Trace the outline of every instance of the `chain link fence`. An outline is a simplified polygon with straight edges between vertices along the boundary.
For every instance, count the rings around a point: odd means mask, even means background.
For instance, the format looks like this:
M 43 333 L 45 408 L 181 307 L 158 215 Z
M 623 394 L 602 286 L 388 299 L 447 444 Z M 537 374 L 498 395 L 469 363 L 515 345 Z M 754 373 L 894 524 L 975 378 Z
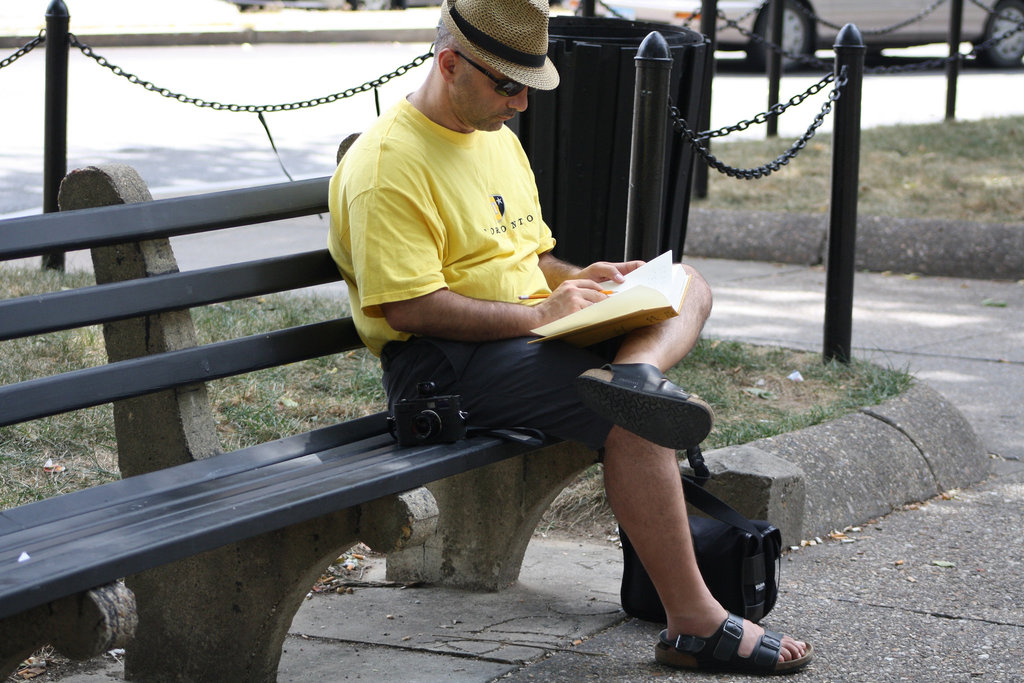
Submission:
M 260 105 L 227 103 L 206 100 L 175 92 L 170 89 L 156 85 L 137 76 L 110 62 L 105 58 L 99 55 L 89 46 L 71 34 L 69 43 L 101 66 L 109 69 L 112 73 L 161 96 L 198 107 L 222 111 L 257 113 L 288 111 L 310 108 L 346 99 L 361 93 L 373 90 L 423 64 L 433 56 L 432 50 L 415 58 L 410 62 L 400 66 L 391 72 L 357 86 L 332 94 L 307 100 L 285 103 Z
M 909 65 L 866 67 L 865 74 L 897 74 L 942 68 L 954 61 L 963 62 L 976 58 L 982 53 L 995 45 L 1024 31 L 1024 22 L 1012 26 L 976 45 L 968 53 L 959 53 L 946 57 L 932 59 Z M 719 9 L 718 17 L 724 27 L 732 28 L 751 41 L 795 63 L 821 70 L 832 69 L 832 63 L 810 55 L 789 51 L 756 32 L 746 28 L 740 24 L 753 13 L 761 12 L 771 0 L 764 0 L 761 6 L 737 19 L 732 19 Z M 945 4 L 949 0 L 937 0 L 914 16 L 889 26 L 869 29 L 858 28 L 863 35 L 883 35 L 891 33 L 921 21 Z M 816 23 L 839 31 L 842 26 L 821 18 L 800 2 L 794 4 L 810 19 Z M 979 0 L 968 1 L 1000 20 L 1012 22 L 1014 18 L 996 12 L 995 7 L 986 5 Z
M 0 61 L 0 70 L 12 64 L 30 52 L 37 47 L 45 42 L 45 29 L 39 32 L 38 36 L 30 41 L 10 55 Z
M 781 156 L 758 167 L 743 169 L 727 165 L 710 153 L 708 146 L 709 140 L 745 130 L 751 126 L 764 124 L 821 91 L 836 79 L 833 73 L 829 73 L 804 92 L 749 119 L 718 129 L 696 132 L 679 115 L 678 109 L 672 106 L 669 116 L 674 130 L 692 145 L 700 158 L 710 167 L 727 176 L 739 179 L 759 179 L 779 170 L 797 156 L 815 134 L 841 93 L 846 77 L 841 77 L 805 132 Z M 263 114 L 267 112 L 291 111 L 310 108 L 343 100 L 365 92 L 374 91 L 388 82 L 423 64 L 433 56 L 432 49 L 382 76 L 336 93 L 301 101 L 271 104 L 243 104 L 218 102 L 190 96 L 150 82 L 112 63 L 74 35 L 69 33 L 69 45 L 76 48 L 99 65 L 131 83 L 167 98 L 198 107 L 221 111 L 257 113 L 276 155 L 277 150 Z M 747 38 L 795 62 L 818 69 L 831 70 L 834 62 L 807 55 L 790 52 L 755 32 L 745 28 L 740 24 L 765 9 L 771 0 L 766 0 L 735 20 L 718 11 L 721 26 L 734 29 Z M 909 65 L 865 68 L 865 74 L 902 73 L 939 68 L 952 62 L 970 59 L 997 43 L 1024 30 L 1023 22 L 989 39 L 966 52 Z M 936 0 L 917 14 L 890 26 L 863 30 L 862 34 L 879 35 L 890 33 L 920 21 L 941 7 L 948 0 Z M 32 40 L 0 62 L 0 69 L 9 66 L 45 41 L 45 28 Z M 815 23 L 835 29 L 843 28 L 820 17 L 800 3 L 796 5 Z M 1004 20 L 1009 20 L 978 0 L 968 0 L 973 4 Z M 599 0 L 599 4 L 612 16 L 622 17 L 611 7 Z M 695 13 L 683 25 L 693 20 Z
M 832 110 L 834 104 L 840 97 L 847 80 L 845 69 L 840 72 L 838 81 L 831 72 L 803 93 L 792 98 L 788 102 L 775 105 L 768 110 L 748 120 L 716 130 L 697 133 L 691 130 L 688 124 L 679 114 L 678 109 L 673 106 L 670 112 L 670 117 L 674 130 L 684 138 L 707 165 L 722 174 L 737 179 L 752 180 L 765 177 L 777 171 L 794 159 L 814 136 Z M 727 165 L 711 154 L 706 144 L 709 139 L 748 129 L 750 125 L 766 123 L 769 117 L 779 115 L 791 107 L 800 104 L 810 96 L 819 92 L 834 81 L 835 86 L 808 128 L 787 150 L 773 160 L 757 167 L 742 169 Z
M 433 57 L 433 47 L 426 53 L 384 75 L 345 90 L 309 100 L 272 104 L 243 104 L 218 102 L 190 96 L 155 84 L 128 71 L 95 52 L 93 48 L 69 32 L 67 36 L 68 46 L 76 48 L 84 55 L 128 82 L 167 98 L 198 107 L 221 111 L 255 113 L 267 136 L 270 145 L 285 176 L 293 180 L 281 158 L 263 113 L 300 110 L 340 101 L 365 92 L 374 91 L 375 105 L 378 117 L 380 113 L 380 103 L 377 94 L 379 88 L 393 79 L 404 75 Z M 10 65 L 46 41 L 46 29 L 42 29 L 36 37 L 0 62 L 0 69 Z

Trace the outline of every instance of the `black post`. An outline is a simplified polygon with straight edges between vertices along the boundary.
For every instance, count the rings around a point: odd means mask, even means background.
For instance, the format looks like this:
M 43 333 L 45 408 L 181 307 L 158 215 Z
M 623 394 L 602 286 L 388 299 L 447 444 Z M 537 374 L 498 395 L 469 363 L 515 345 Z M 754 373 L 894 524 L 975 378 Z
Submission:
M 626 225 L 625 251 L 624 258 L 649 260 L 661 253 L 662 241 L 661 236 L 664 208 L 666 142 L 668 133 L 669 83 L 673 63 L 667 41 L 659 32 L 651 32 L 642 42 L 635 57 L 636 75 Z
M 945 120 L 955 120 L 955 115 L 957 92 L 957 82 L 960 63 L 960 59 L 951 59 L 959 54 L 962 30 L 963 0 L 952 0 L 950 11 L 949 32 L 949 53 L 950 59 L 946 67 L 947 85 L 947 92 L 945 116 Z
M 59 210 L 57 199 L 60 184 L 67 171 L 67 140 L 68 54 L 68 40 L 70 16 L 63 0 L 51 0 L 46 12 L 45 61 L 44 167 L 43 172 L 43 213 L 55 212 Z M 63 252 L 53 252 L 42 256 L 42 268 L 64 271 L 65 257 Z
M 580 5 L 581 9 L 581 16 L 586 17 L 594 17 L 596 14 L 595 0 L 582 0 Z
M 705 72 L 703 92 L 702 96 L 703 104 L 697 123 L 695 132 L 710 130 L 710 118 L 712 95 L 712 83 L 715 71 L 715 52 L 717 45 L 717 0 L 702 0 L 700 20 L 700 32 L 709 39 L 709 57 L 705 62 Z M 698 198 L 706 198 L 708 193 L 708 166 L 704 163 L 697 163 L 694 172 L 693 190 Z M 710 149 L 711 140 L 707 140 L 704 144 Z
M 779 102 L 783 57 L 777 50 L 766 48 L 767 75 L 769 83 L 768 106 L 769 110 Z M 783 22 L 785 6 L 785 0 L 771 0 L 769 16 L 769 39 L 772 44 L 782 47 L 783 43 Z M 766 137 L 778 137 L 778 115 L 772 114 L 766 120 Z
M 844 70 L 847 81 L 836 103 L 833 139 L 832 176 L 830 218 L 828 244 L 823 356 L 825 361 L 835 360 L 848 364 L 851 358 L 851 344 L 859 165 L 861 105 L 865 54 L 866 50 L 859 29 L 848 23 L 838 34 L 835 45 L 836 57 L 835 67 L 836 83 L 840 81 Z

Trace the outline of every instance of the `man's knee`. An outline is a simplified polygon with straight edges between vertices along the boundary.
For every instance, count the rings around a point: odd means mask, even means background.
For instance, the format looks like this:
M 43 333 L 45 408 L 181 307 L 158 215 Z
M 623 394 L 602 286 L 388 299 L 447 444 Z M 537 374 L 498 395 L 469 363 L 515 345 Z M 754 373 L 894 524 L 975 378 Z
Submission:
M 687 289 L 687 300 L 693 308 L 694 313 L 705 320 L 709 317 L 712 309 L 713 299 L 711 288 L 701 274 L 695 268 L 683 263 L 683 268 L 690 275 L 691 280 Z

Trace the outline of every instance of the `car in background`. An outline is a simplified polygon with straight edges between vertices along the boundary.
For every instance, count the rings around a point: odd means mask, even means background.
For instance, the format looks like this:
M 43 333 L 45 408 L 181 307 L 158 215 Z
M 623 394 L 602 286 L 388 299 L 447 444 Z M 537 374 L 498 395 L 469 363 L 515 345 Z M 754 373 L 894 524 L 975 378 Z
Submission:
M 314 10 L 366 9 L 371 10 L 404 9 L 408 7 L 422 7 L 440 5 L 440 0 L 226 0 L 238 6 L 239 10 L 244 12 L 271 9 L 290 8 Z
M 782 47 L 788 54 L 811 55 L 815 50 L 831 48 L 840 27 L 851 22 L 858 27 L 869 50 L 879 53 L 882 49 L 948 42 L 949 5 L 939 0 L 785 0 Z M 767 49 L 762 42 L 750 37 L 750 32 L 762 37 L 768 34 L 769 12 L 768 3 L 763 0 L 719 0 L 717 9 L 737 26 L 726 25 L 720 18 L 716 32 L 719 50 L 745 50 L 750 66 L 764 69 Z M 1024 0 L 965 0 L 963 4 L 962 39 L 978 46 L 1024 23 Z M 634 20 L 687 26 L 699 31 L 701 0 L 605 0 L 596 2 L 596 14 Z M 1024 29 L 981 51 L 978 56 L 980 61 L 989 67 L 1004 68 L 1020 67 L 1024 57 Z M 896 26 L 917 16 L 921 19 L 884 33 L 878 30 Z

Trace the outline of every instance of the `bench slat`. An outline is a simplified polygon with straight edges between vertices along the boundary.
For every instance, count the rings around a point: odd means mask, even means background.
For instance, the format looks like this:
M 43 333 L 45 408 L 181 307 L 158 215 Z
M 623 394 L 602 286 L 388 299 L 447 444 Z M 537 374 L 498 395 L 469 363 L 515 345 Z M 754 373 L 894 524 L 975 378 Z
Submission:
M 38 215 L 4 220 L 0 226 L 0 261 L 41 255 L 53 251 L 65 251 L 189 234 L 267 222 L 327 212 L 329 176 L 306 180 L 198 195 Z
M 208 345 L 137 358 L 0 387 L 0 426 L 7 425 L 200 382 L 212 380 L 363 347 L 350 317 L 305 325 Z
M 99 509 L 106 505 L 132 502 L 138 498 L 156 494 L 188 484 L 214 480 L 272 465 L 279 462 L 327 450 L 340 444 L 364 440 L 387 432 L 386 413 L 380 412 L 308 432 L 271 441 L 159 471 L 162 477 L 151 473 L 143 477 L 134 477 L 76 491 L 5 510 L 0 510 L 0 553 L 9 541 L 18 543 L 16 533 L 21 530 L 37 528 L 41 518 L 62 524 L 64 520 L 79 517 L 85 510 Z
M 233 501 L 264 498 L 267 492 L 281 486 L 302 486 L 309 472 L 333 461 L 343 461 L 351 475 L 355 475 L 368 463 L 374 463 L 381 447 L 393 451 L 394 441 L 388 434 L 379 434 L 361 441 L 333 446 L 321 452 L 306 454 L 203 481 L 185 481 L 173 486 L 162 486 L 154 472 L 146 476 L 157 480 L 158 488 L 130 495 L 126 500 L 111 497 L 92 507 L 83 507 L 76 517 L 53 521 L 42 509 L 36 511 L 42 521 L 35 526 L 22 531 L 4 535 L 0 548 L 0 557 L 5 552 L 27 552 L 34 558 L 43 561 L 63 553 L 66 546 L 86 537 L 133 533 L 133 529 L 163 526 L 167 534 L 173 534 L 177 520 L 190 518 Z M 144 482 L 143 486 L 150 489 L 151 482 Z
M 71 290 L 18 298 L 0 302 L 0 341 L 173 310 L 339 281 L 341 277 L 328 251 L 323 249 L 303 253 L 199 270 L 168 274 Z
M 453 444 L 402 450 L 384 435 L 364 441 L 362 450 L 350 444 L 338 448 L 339 458 L 330 450 L 318 455 L 306 455 L 288 476 L 279 476 L 253 496 L 252 488 L 241 487 L 236 495 L 212 496 L 203 506 L 189 499 L 188 484 L 175 494 L 165 491 L 131 524 L 114 524 L 95 535 L 79 535 L 51 550 L 26 550 L 32 559 L 17 564 L 18 548 L 6 548 L 0 556 L 0 618 L 156 566 L 237 541 L 417 487 L 430 482 L 534 450 L 534 447 L 490 437 L 476 437 Z M 154 472 L 114 484 L 157 478 L 165 473 Z M 167 505 L 166 515 L 160 513 L 159 504 Z M 209 481 L 192 487 L 209 487 Z M 191 463 L 180 468 L 187 468 L 204 463 Z

